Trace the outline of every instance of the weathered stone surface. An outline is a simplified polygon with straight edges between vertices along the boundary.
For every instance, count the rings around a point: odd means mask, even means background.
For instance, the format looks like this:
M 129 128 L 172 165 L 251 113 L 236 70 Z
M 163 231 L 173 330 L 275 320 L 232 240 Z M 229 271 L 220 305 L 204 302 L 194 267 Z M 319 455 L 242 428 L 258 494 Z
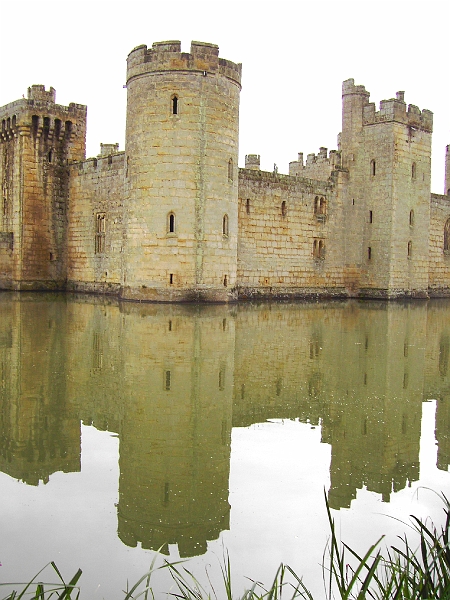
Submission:
M 246 155 L 246 169 L 237 169 L 241 65 L 220 58 L 217 45 L 192 42 L 190 53 L 182 53 L 180 42 L 171 41 L 136 47 L 128 56 L 126 150 L 120 153 L 118 144 L 101 144 L 99 157 L 85 160 L 86 107 L 75 103 L 65 107 L 55 104 L 55 90 L 37 84 L 28 89 L 28 97 L 0 108 L 0 176 L 2 195 L 2 217 L 0 221 L 0 289 L 64 289 L 119 295 L 122 299 L 144 301 L 231 301 L 241 298 L 271 298 L 341 296 L 385 298 L 450 295 L 450 152 L 447 146 L 445 196 L 430 195 L 432 113 L 404 103 L 404 91 L 381 103 L 378 112 L 367 90 L 350 79 L 343 83 L 342 129 L 337 151 L 324 148 L 290 163 L 290 175 L 259 171 L 260 155 Z

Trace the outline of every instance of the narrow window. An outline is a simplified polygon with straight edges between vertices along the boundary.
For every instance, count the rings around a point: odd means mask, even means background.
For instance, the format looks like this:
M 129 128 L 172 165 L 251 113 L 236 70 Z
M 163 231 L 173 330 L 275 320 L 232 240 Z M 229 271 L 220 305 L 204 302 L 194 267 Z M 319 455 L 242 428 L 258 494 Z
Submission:
M 318 196 L 316 196 L 314 202 L 314 214 L 317 215 L 319 211 L 319 207 L 320 201 Z
M 177 115 L 178 113 L 178 98 L 175 94 L 172 98 L 172 114 Z
M 72 131 L 72 122 L 70 121 L 66 121 L 65 124 L 65 133 L 66 137 L 70 137 L 70 135 Z
M 283 217 L 285 217 L 287 213 L 286 202 L 287 201 L 283 201 L 281 205 L 281 213 Z
M 370 172 L 372 177 L 374 177 L 376 174 L 376 163 L 374 159 L 372 159 L 370 165 Z
M 61 120 L 59 119 L 55 119 L 54 124 L 54 137 L 57 141 L 58 140 L 61 132 Z
M 371 260 L 372 258 L 372 251 L 371 247 L 368 247 L 368 252 L 367 257 L 368 255 L 368 260 Z
M 167 232 L 170 233 L 175 233 L 175 214 L 172 212 L 168 214 L 167 228 Z
M 222 229 L 223 236 L 228 237 L 229 233 L 229 222 L 228 215 L 226 214 L 223 216 Z
M 416 179 L 416 163 L 414 162 L 412 163 L 411 172 L 411 176 L 413 180 Z
M 232 182 L 233 180 L 233 161 L 231 157 L 228 162 L 228 178 L 229 182 Z
M 323 240 L 320 240 L 319 243 L 319 258 L 322 259 L 325 257 L 325 245 Z
M 171 372 L 170 370 L 166 370 L 164 374 L 164 388 L 167 392 L 168 391 L 171 389 Z
M 51 149 L 48 153 L 47 159 L 48 157 L 48 163 L 52 163 L 52 157 L 53 159 L 52 151 Z
M 410 240 L 408 243 L 407 250 L 407 254 L 408 258 L 411 258 L 412 254 L 412 243 Z
M 33 135 L 36 136 L 39 126 L 39 116 L 35 115 L 33 115 L 32 118 L 32 125 Z
M 95 248 L 95 253 L 97 254 L 104 253 L 105 249 L 105 244 L 106 222 L 106 217 L 105 213 L 97 213 L 96 218 Z
M 173 273 L 170 273 L 169 276 L 169 284 L 171 284 L 172 286 L 173 282 Z
M 246 213 L 247 215 L 250 214 L 250 199 L 247 199 L 246 202 Z
M 50 129 L 50 118 L 48 117 L 44 117 L 43 122 L 43 132 L 45 140 L 48 137 Z
M 168 330 L 171 331 L 172 331 L 172 320 L 169 320 L 168 325 Z
M 355 203 L 355 199 L 352 199 L 352 204 L 354 207 Z
M 225 333 L 227 324 L 227 320 L 225 317 L 222 322 L 222 329 Z
M 369 212 L 369 223 L 373 223 L 373 212 L 371 209 Z
M 409 220 L 409 224 L 411 227 L 414 226 L 414 210 L 412 210 L 410 211 Z
M 324 197 L 322 197 L 320 198 L 319 209 L 319 214 L 321 215 L 325 215 L 326 213 L 326 201 Z
M 315 239 L 313 243 L 313 257 L 316 258 L 318 257 L 318 240 Z
M 227 287 L 228 283 L 227 275 L 224 275 L 223 282 L 224 287 Z
M 444 252 L 450 252 L 450 217 L 446 222 L 444 229 Z
M 16 115 L 13 115 L 12 120 L 12 128 L 15 128 L 16 126 Z

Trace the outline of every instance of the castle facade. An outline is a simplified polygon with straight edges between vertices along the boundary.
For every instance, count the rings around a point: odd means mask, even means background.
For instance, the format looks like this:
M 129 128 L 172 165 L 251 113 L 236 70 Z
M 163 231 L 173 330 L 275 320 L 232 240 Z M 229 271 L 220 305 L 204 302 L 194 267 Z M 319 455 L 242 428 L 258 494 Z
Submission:
M 348 297 L 396 298 L 450 295 L 450 150 L 447 146 L 444 195 L 430 194 L 433 113 L 405 103 L 403 91 L 381 103 L 378 111 L 364 87 L 349 79 L 343 83 L 342 131 L 338 138 L 338 148 L 329 152 L 326 148 L 290 163 L 289 176 L 260 171 L 259 155 L 247 155 L 244 169 L 238 169 L 239 105 L 242 65 L 220 58 L 218 46 L 192 41 L 190 53 L 182 53 L 180 41 L 171 41 L 136 47 L 128 56 L 126 142 L 124 153 L 114 144 L 102 144 L 99 157 L 85 159 L 86 106 L 72 103 L 67 107 L 55 104 L 55 89 L 33 84 L 24 98 L 0 108 L 0 175 L 2 199 L 0 226 L 0 289 L 15 290 L 55 289 L 117 295 L 123 299 L 143 301 L 231 301 L 243 298 Z

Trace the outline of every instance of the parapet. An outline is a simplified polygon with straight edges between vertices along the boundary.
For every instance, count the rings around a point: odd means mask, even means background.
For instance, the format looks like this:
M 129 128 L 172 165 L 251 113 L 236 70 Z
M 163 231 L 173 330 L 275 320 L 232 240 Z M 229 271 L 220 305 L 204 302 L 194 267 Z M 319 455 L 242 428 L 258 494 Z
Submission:
M 325 147 L 320 147 L 317 155 L 313 153 L 308 154 L 307 157 L 306 164 L 304 164 L 304 157 L 303 153 L 298 153 L 298 160 L 289 163 L 289 175 L 299 177 L 304 177 L 323 181 L 328 179 L 334 169 L 341 166 L 341 153 L 336 150 L 331 150 L 328 154 L 328 149 Z
M 119 151 L 119 143 L 101 143 L 100 146 L 100 154 L 97 156 L 106 156 L 120 152 Z
M 404 91 L 396 93 L 396 98 L 381 101 L 379 111 L 376 111 L 375 103 L 369 103 L 363 107 L 363 121 L 364 125 L 370 125 L 383 122 L 397 122 L 402 123 L 410 127 L 417 128 L 428 132 L 432 132 L 433 126 L 433 113 L 426 109 L 421 111 L 417 106 L 410 104 L 407 106 L 404 100 Z
M 365 89 L 365 86 L 361 85 L 355 85 L 353 77 L 345 81 L 342 84 L 342 96 L 351 95 L 358 95 L 365 96 L 368 98 L 370 97 L 370 93 Z
M 242 66 L 219 57 L 219 47 L 214 44 L 192 41 L 190 53 L 181 53 L 181 42 L 176 40 L 171 41 L 155 42 L 149 50 L 146 45 L 138 46 L 131 51 L 127 59 L 127 83 L 134 77 L 148 73 L 155 73 L 163 71 L 185 71 L 200 72 L 204 74 L 221 74 L 236 83 L 240 86 Z
M 27 96 L 28 100 L 35 100 L 41 102 L 49 102 L 54 104 L 56 99 L 56 90 L 52 87 L 50 87 L 49 91 L 46 91 L 45 86 L 40 84 L 38 85 L 32 85 L 28 90 Z
M 252 154 L 250 154 L 245 156 L 245 169 L 254 170 L 260 171 L 260 155 Z

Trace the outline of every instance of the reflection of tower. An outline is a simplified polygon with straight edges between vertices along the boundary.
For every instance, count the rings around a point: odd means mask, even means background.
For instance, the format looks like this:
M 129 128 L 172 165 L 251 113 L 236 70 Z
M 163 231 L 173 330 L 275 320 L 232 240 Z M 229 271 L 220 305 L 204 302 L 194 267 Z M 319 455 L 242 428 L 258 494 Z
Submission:
M 229 527 L 228 487 L 231 431 L 231 404 L 233 381 L 234 322 L 222 308 L 201 310 L 197 316 L 190 314 L 183 315 L 183 309 L 174 308 L 165 319 L 162 314 L 137 320 L 129 319 L 126 346 L 133 365 L 127 375 L 129 383 L 129 404 L 120 437 L 120 480 L 119 484 L 118 533 L 124 543 L 133 547 L 140 541 L 143 547 L 155 549 L 177 543 L 181 557 L 196 555 L 206 552 L 206 540 L 217 538 L 221 531 Z M 145 315 L 145 308 L 139 307 L 140 314 Z M 148 308 L 148 315 L 156 309 Z
M 31 485 L 37 485 L 40 480 L 47 482 L 51 473 L 58 471 L 71 472 L 80 471 L 80 432 L 79 419 L 70 417 L 67 413 L 65 382 L 65 333 L 63 328 L 65 303 L 44 300 L 39 303 L 36 299 L 32 302 L 5 302 L 2 307 L 2 317 L 0 328 L 1 383 L 0 390 L 0 470 Z
M 324 438 L 332 444 L 331 483 L 329 494 L 330 505 L 334 508 L 349 507 L 352 499 L 356 497 L 356 489 L 366 485 L 369 490 L 381 493 L 384 501 L 389 501 L 390 492 L 404 488 L 408 482 L 417 480 L 419 475 L 419 454 L 421 411 L 421 403 L 423 391 L 423 368 L 426 328 L 426 305 L 415 305 L 407 309 L 403 306 L 382 304 L 358 312 L 355 324 L 347 323 L 343 331 L 343 349 L 338 369 L 334 374 L 339 392 L 330 405 L 329 415 L 324 421 Z

